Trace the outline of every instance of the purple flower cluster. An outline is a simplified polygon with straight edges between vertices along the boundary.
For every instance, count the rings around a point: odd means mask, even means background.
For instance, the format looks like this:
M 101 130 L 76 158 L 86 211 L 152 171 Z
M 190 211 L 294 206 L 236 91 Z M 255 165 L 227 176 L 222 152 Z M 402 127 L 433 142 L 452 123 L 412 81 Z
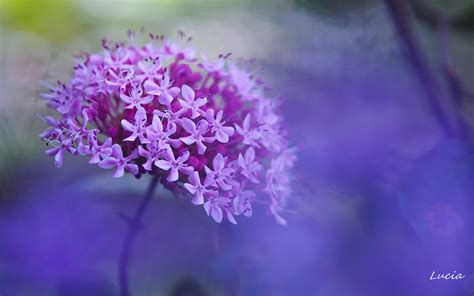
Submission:
M 267 90 L 261 80 L 255 78 L 250 62 L 230 62 L 227 55 L 221 55 L 213 62 L 204 55 L 198 60 L 195 50 L 189 46 L 190 37 L 186 40 L 181 32 L 178 42 L 164 40 L 163 36 L 150 35 L 150 42 L 143 46 L 136 46 L 133 37 L 131 44 L 103 41 L 103 52 L 94 54 L 82 54 L 77 56 L 73 74 L 68 82 L 49 86 L 49 92 L 42 95 L 60 115 L 57 119 L 50 116 L 42 116 L 49 128 L 39 136 L 51 147 L 46 153 L 54 157 L 56 166 L 61 167 L 65 152 L 89 156 L 91 164 L 98 164 L 101 168 L 114 170 L 113 177 L 120 177 L 128 172 L 138 177 L 145 173 L 162 176 L 161 181 L 167 189 L 183 193 L 196 205 L 202 205 L 207 213 L 218 223 L 225 219 L 235 224 L 237 215 L 251 216 L 253 203 L 265 203 L 279 223 L 286 224 L 281 215 L 290 191 L 290 170 L 295 159 L 294 150 L 287 148 L 281 117 L 277 109 L 277 102 L 267 96 Z M 257 199 L 257 192 L 267 193 L 268 199 Z

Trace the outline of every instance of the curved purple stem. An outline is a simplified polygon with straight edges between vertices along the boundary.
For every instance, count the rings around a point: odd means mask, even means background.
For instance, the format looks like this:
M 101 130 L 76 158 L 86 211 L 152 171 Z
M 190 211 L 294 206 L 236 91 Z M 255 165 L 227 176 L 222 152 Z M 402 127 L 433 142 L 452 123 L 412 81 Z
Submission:
M 132 249 L 137 236 L 139 232 L 142 228 L 142 217 L 153 196 L 153 194 L 158 184 L 159 177 L 156 174 L 151 181 L 149 185 L 146 193 L 143 197 L 140 203 L 133 216 L 133 217 L 126 219 L 127 221 L 128 229 L 125 238 L 123 242 L 118 265 L 119 278 L 120 294 L 122 296 L 131 296 L 130 292 L 128 276 L 128 268 L 130 261 Z

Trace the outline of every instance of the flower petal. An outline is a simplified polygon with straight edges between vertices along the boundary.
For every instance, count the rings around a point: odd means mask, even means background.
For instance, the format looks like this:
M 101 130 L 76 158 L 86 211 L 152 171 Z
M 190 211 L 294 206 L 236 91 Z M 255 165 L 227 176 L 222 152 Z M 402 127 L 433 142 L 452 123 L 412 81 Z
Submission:
M 191 134 L 194 134 L 196 130 L 196 124 L 191 120 L 187 118 L 183 118 L 181 122 L 181 125 L 185 131 Z
M 247 149 L 245 153 L 245 162 L 248 164 L 252 162 L 255 158 L 255 151 L 253 147 L 251 147 Z
M 188 137 L 183 137 L 179 139 L 187 145 L 191 145 L 196 142 L 195 138 L 192 136 L 186 136 Z
M 241 168 L 245 168 L 246 166 L 246 164 L 243 156 L 241 155 L 243 154 L 239 154 L 238 158 L 237 162 L 238 160 L 238 164 Z
M 136 127 L 131 123 L 125 119 L 124 118 L 121 122 L 122 127 L 126 130 L 132 132 L 136 130 Z
M 203 206 L 208 216 L 210 216 L 210 212 L 212 205 L 210 200 L 206 202 L 205 202 Z
M 161 94 L 158 100 L 159 100 L 160 103 L 164 105 L 170 105 L 173 100 L 173 98 L 169 93 L 165 92 Z
M 187 183 L 185 183 L 184 186 L 191 194 L 194 194 L 196 191 L 196 187 L 194 185 Z
M 169 176 L 168 174 L 167 181 L 169 182 L 173 182 L 178 180 L 179 179 L 179 175 L 178 171 L 175 167 L 171 167 L 171 168 L 169 172 Z
M 124 174 L 124 166 L 118 165 L 116 168 L 116 169 L 113 175 L 113 178 L 119 178 L 123 176 Z
M 178 87 L 172 87 L 168 89 L 167 92 L 167 93 L 173 97 L 175 97 L 179 94 L 180 90 Z
M 125 167 L 125 169 L 129 172 L 134 175 L 137 175 L 139 171 L 139 169 L 137 165 L 135 164 L 126 164 Z
M 133 134 L 123 140 L 124 141 L 131 141 L 131 142 L 135 141 L 138 135 L 135 131 Z
M 117 160 L 115 158 L 109 157 L 99 162 L 99 167 L 106 169 L 108 169 L 112 168 L 117 165 Z
M 161 95 L 161 90 L 159 86 L 154 82 L 149 80 L 147 80 L 144 84 L 145 91 L 149 94 L 156 95 Z
M 192 203 L 195 205 L 200 205 L 204 203 L 204 198 L 202 192 L 196 192 L 192 200 Z
M 193 89 L 187 85 L 184 84 L 181 89 L 182 95 L 185 100 L 189 102 L 192 101 L 194 101 L 195 93 Z
M 191 184 L 195 185 L 196 186 L 201 185 L 199 174 L 196 170 L 193 175 L 192 173 L 188 178 Z
M 215 206 L 211 208 L 210 212 L 211 216 L 217 223 L 221 223 L 223 218 L 223 213 L 221 208 L 217 206 Z
M 197 126 L 197 130 L 198 130 L 200 134 L 204 134 L 207 131 L 209 124 L 205 119 L 201 119 L 198 123 Z
M 198 153 L 201 155 L 204 154 L 207 148 L 202 142 L 200 139 L 199 141 L 195 141 L 198 149 Z
M 149 96 L 151 95 L 143 97 L 142 97 L 140 101 L 141 104 L 145 105 L 151 103 L 153 100 L 153 96 Z
M 164 170 L 169 170 L 171 167 L 171 163 L 169 161 L 165 160 L 156 160 L 154 164 L 159 168 L 163 169 Z
M 222 130 L 224 129 L 218 129 L 216 132 L 215 138 L 220 142 L 223 143 L 228 143 L 229 139 L 229 136 Z
M 226 211 L 228 221 L 235 225 L 237 225 L 238 224 L 233 215 L 230 211 Z
M 220 153 L 218 153 L 214 158 L 212 163 L 213 165 L 213 169 L 216 171 L 220 171 L 224 168 L 225 164 L 225 161 L 223 155 Z
M 131 104 L 133 102 L 132 98 L 124 94 L 120 94 L 120 96 L 121 100 L 128 104 Z

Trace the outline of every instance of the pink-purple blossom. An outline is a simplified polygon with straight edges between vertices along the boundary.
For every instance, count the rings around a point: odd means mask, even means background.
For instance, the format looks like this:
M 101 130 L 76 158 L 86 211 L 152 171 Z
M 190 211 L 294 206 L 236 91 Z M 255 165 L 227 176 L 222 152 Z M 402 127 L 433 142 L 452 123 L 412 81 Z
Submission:
M 207 98 L 197 98 L 193 89 L 187 85 L 183 85 L 182 88 L 182 97 L 184 98 L 179 100 L 182 107 L 186 110 L 192 111 L 191 112 L 191 119 L 194 119 L 201 115 L 200 114 L 199 110 L 200 111 L 202 106 L 206 105 L 207 101 Z
M 218 196 L 211 196 L 203 205 L 204 208 L 207 214 L 213 218 L 217 223 L 221 223 L 224 217 L 224 214 L 231 223 L 237 224 L 233 215 L 229 210 L 230 204 L 229 206 L 230 199 Z
M 166 72 L 161 78 L 159 85 L 155 83 L 153 79 L 149 79 L 143 84 L 148 94 L 158 96 L 158 101 L 162 104 L 167 106 L 170 105 L 173 100 L 178 94 L 180 90 L 178 87 L 173 87 L 168 74 Z
M 105 158 L 99 162 L 99 167 L 106 169 L 110 169 L 115 168 L 115 173 L 114 171 L 113 177 L 118 178 L 123 176 L 125 171 L 127 171 L 135 175 L 138 174 L 138 166 L 135 164 L 129 162 L 136 158 L 136 152 L 134 152 L 128 156 L 124 158 L 121 147 L 117 144 L 114 144 L 111 148 L 111 155 Z
M 189 135 L 180 138 L 180 140 L 189 146 L 195 144 L 197 148 L 198 154 L 204 154 L 207 148 L 204 142 L 213 142 L 214 138 L 205 136 L 208 130 L 209 123 L 205 119 L 201 119 L 197 124 L 193 121 L 187 118 L 183 118 L 181 122 L 182 127 Z
M 99 163 L 103 159 L 109 156 L 112 152 L 111 145 L 112 147 L 112 140 L 110 137 L 101 144 L 97 141 L 97 137 L 93 134 L 89 134 L 87 138 L 87 142 L 85 145 L 82 141 L 79 143 L 78 150 L 81 155 L 89 155 L 91 158 L 89 162 L 90 164 L 94 164 Z
M 176 132 L 176 124 L 173 122 L 168 120 L 166 130 L 163 125 L 163 120 L 156 114 L 155 114 L 152 121 L 151 125 L 147 129 L 147 138 L 152 141 L 156 142 L 161 149 L 166 149 L 170 146 L 176 148 L 181 145 L 181 141 L 178 139 L 173 139 L 172 137 Z
M 261 138 L 262 134 L 260 130 L 258 130 L 258 126 L 252 126 L 251 121 L 251 115 L 247 114 L 244 119 L 242 123 L 242 125 L 240 125 L 236 123 L 235 126 L 237 133 L 243 137 L 243 142 L 244 144 L 254 146 L 258 148 L 260 147 L 258 141 Z
M 255 183 L 259 183 L 258 174 L 262 167 L 259 163 L 255 161 L 255 151 L 253 147 L 250 147 L 245 151 L 244 155 L 240 154 L 239 153 L 238 159 L 237 161 L 240 168 L 241 174 L 248 178 L 250 182 Z
M 120 94 L 120 98 L 126 103 L 129 104 L 123 108 L 127 109 L 131 109 L 135 108 L 139 109 L 142 108 L 142 105 L 146 105 L 150 103 L 153 99 L 153 96 L 149 95 L 144 96 L 143 93 L 142 86 L 139 84 L 133 84 L 131 88 L 128 93 L 129 94 L 125 94 L 124 92 Z
M 125 119 L 121 120 L 121 124 L 124 130 L 132 134 L 122 141 L 134 141 L 138 138 L 143 145 L 151 142 L 146 138 L 145 134 L 146 130 L 147 116 L 146 112 L 143 108 L 139 108 L 135 114 L 134 118 L 134 122 L 132 123 Z
M 201 179 L 198 172 L 194 171 L 189 177 L 189 182 L 184 184 L 184 187 L 193 195 L 192 202 L 193 204 L 198 205 L 202 204 L 206 201 L 204 195 L 214 196 L 217 192 L 213 186 L 215 182 L 213 174 L 207 174 L 205 178 L 204 182 L 201 183 Z
M 216 140 L 222 143 L 226 143 L 228 142 L 230 137 L 234 134 L 234 128 L 230 126 L 224 126 L 225 122 L 223 119 L 223 110 L 218 111 L 215 117 L 214 116 L 214 110 L 212 109 L 208 109 L 206 114 L 205 115 L 205 116 L 208 121 L 211 128 L 211 132 L 214 133 L 215 137 Z
M 194 205 L 202 205 L 207 214 L 218 223 L 227 220 L 236 225 L 238 216 L 252 216 L 254 204 L 265 204 L 281 225 L 286 223 L 283 216 L 291 191 L 292 175 L 291 171 L 296 157 L 295 150 L 288 148 L 284 123 L 277 100 L 273 99 L 264 84 L 245 62 L 229 62 L 229 54 L 209 58 L 192 47 L 182 33 L 178 42 L 155 37 L 147 44 L 140 46 L 134 42 L 129 43 L 104 41 L 102 53 L 82 53 L 76 58 L 72 76 L 66 81 L 47 85 L 47 91 L 42 96 L 57 113 L 57 117 L 47 116 L 41 117 L 48 126 L 40 136 L 49 146 L 46 153 L 54 158 L 56 166 L 61 167 L 66 153 L 87 156 L 91 164 L 98 164 L 101 168 L 114 170 L 113 177 L 121 177 L 127 172 L 137 177 L 144 174 L 159 175 L 163 184 L 174 184 L 170 188 L 179 188 Z
M 173 150 L 171 148 L 167 148 L 163 154 L 162 159 L 155 161 L 155 165 L 159 168 L 165 171 L 169 171 L 167 179 L 168 182 L 173 182 L 178 180 L 180 172 L 188 175 L 193 173 L 194 169 L 186 163 L 189 157 L 189 151 L 184 151 L 182 155 L 177 158 L 175 158 Z
M 214 158 L 212 162 L 212 169 L 205 167 L 206 174 L 213 174 L 217 184 L 222 190 L 227 191 L 232 189 L 232 185 L 236 186 L 234 179 L 235 170 L 226 164 L 226 160 L 220 152 Z

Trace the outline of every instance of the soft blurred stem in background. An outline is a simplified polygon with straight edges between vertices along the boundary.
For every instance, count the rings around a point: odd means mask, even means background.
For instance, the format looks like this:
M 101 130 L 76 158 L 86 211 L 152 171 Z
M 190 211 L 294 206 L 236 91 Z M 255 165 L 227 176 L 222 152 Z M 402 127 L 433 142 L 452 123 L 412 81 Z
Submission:
M 152 199 L 159 181 L 159 174 L 152 177 L 147 190 L 135 212 L 131 217 L 122 214 L 122 216 L 127 224 L 127 231 L 123 243 L 119 258 L 118 269 L 120 293 L 121 296 L 131 296 L 132 294 L 130 290 L 129 279 L 129 267 L 134 245 L 138 234 L 144 228 L 144 224 L 142 220 L 144 214 Z
M 447 95 L 437 80 L 437 75 L 433 73 L 425 54 L 419 42 L 414 29 L 412 17 L 410 17 L 409 4 L 412 0 L 384 0 L 385 4 L 400 38 L 402 46 L 404 50 L 407 61 L 412 67 L 418 78 L 425 92 L 425 97 L 433 115 L 438 121 L 446 136 L 462 139 L 466 139 L 467 128 L 464 119 L 461 114 L 462 110 L 458 104 L 459 98 Z

